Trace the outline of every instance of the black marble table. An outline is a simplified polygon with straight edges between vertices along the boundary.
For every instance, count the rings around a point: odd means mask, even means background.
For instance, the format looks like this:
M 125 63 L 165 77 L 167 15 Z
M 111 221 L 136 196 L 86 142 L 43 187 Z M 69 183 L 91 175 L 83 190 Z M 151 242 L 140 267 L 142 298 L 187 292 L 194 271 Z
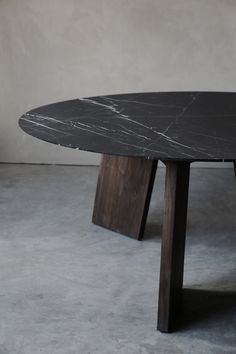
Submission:
M 195 161 L 236 161 L 236 93 L 214 92 L 162 92 L 158 93 L 136 93 L 83 98 L 51 104 L 34 109 L 23 115 L 19 122 L 20 127 L 29 134 L 42 140 L 55 144 L 76 149 L 102 153 L 103 157 L 100 168 L 92 222 L 113 230 L 142 240 L 158 160 L 164 161 L 166 168 L 165 204 L 163 228 L 158 315 L 158 329 L 164 332 L 169 332 L 175 328 L 178 309 L 181 298 L 183 282 L 184 258 L 188 195 L 190 164 Z

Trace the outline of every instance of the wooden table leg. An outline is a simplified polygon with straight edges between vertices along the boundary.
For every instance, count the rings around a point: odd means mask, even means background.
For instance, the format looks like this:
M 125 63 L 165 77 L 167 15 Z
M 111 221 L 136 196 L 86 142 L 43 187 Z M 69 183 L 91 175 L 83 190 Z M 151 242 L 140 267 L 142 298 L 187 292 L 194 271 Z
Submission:
M 173 330 L 175 326 L 176 314 L 181 298 L 183 282 L 184 260 L 185 240 L 187 213 L 188 195 L 189 181 L 190 163 L 186 162 L 170 162 L 166 161 L 165 206 L 162 242 L 161 261 L 159 295 L 158 316 L 158 324 L 157 328 L 162 332 L 169 332 Z
M 95 201 L 92 221 L 96 224 L 128 236 L 141 240 L 144 232 L 150 201 L 157 165 L 157 161 L 146 160 L 142 158 L 122 157 L 117 156 L 103 155 L 100 166 Z

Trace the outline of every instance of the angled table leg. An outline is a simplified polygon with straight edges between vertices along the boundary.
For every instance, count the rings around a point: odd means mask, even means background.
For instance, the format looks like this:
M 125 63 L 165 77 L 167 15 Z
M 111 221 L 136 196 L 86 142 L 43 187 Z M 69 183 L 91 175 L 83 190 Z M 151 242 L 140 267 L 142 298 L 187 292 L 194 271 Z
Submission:
M 181 298 L 183 282 L 184 260 L 186 225 L 187 213 L 188 195 L 189 181 L 190 163 L 186 162 L 166 162 L 166 174 L 165 197 L 165 205 L 162 242 L 160 279 L 159 294 L 158 317 L 158 324 L 157 328 L 162 332 L 169 332 L 173 330 L 175 325 L 176 314 Z
M 96 224 L 128 236 L 141 240 L 143 235 L 146 222 L 157 165 L 157 161 L 153 161 L 140 158 L 112 156 L 103 154 L 100 166 L 95 201 L 92 221 Z

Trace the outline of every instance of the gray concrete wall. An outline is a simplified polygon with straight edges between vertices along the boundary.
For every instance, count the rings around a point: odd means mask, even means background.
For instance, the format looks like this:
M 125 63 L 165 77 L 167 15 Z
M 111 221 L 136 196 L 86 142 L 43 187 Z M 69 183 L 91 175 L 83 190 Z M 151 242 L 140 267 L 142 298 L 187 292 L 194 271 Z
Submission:
M 24 134 L 17 126 L 17 120 L 20 115 L 31 108 L 51 102 L 85 96 L 121 92 L 171 90 L 223 90 L 236 91 L 236 72 L 235 68 L 236 58 L 236 0 L 73 0 L 0 0 L 0 162 L 9 162 L 93 164 L 98 163 L 98 155 L 61 148 L 39 141 Z

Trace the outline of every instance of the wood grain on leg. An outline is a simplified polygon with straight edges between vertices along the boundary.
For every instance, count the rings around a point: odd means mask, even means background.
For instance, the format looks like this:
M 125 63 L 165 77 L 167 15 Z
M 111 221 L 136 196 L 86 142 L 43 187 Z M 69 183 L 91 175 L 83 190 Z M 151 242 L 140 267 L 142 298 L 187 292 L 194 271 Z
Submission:
M 96 224 L 128 236 L 141 240 L 144 232 L 155 175 L 157 165 L 157 161 L 152 161 L 139 158 L 121 157 L 117 156 L 103 155 L 100 166 L 92 221 Z
M 187 212 L 189 180 L 190 163 L 186 162 L 166 162 L 166 174 L 165 197 L 165 205 L 162 242 L 160 279 L 158 315 L 158 329 L 163 332 L 169 332 L 173 330 L 175 325 L 176 314 L 181 298 L 183 282 L 184 258 Z

